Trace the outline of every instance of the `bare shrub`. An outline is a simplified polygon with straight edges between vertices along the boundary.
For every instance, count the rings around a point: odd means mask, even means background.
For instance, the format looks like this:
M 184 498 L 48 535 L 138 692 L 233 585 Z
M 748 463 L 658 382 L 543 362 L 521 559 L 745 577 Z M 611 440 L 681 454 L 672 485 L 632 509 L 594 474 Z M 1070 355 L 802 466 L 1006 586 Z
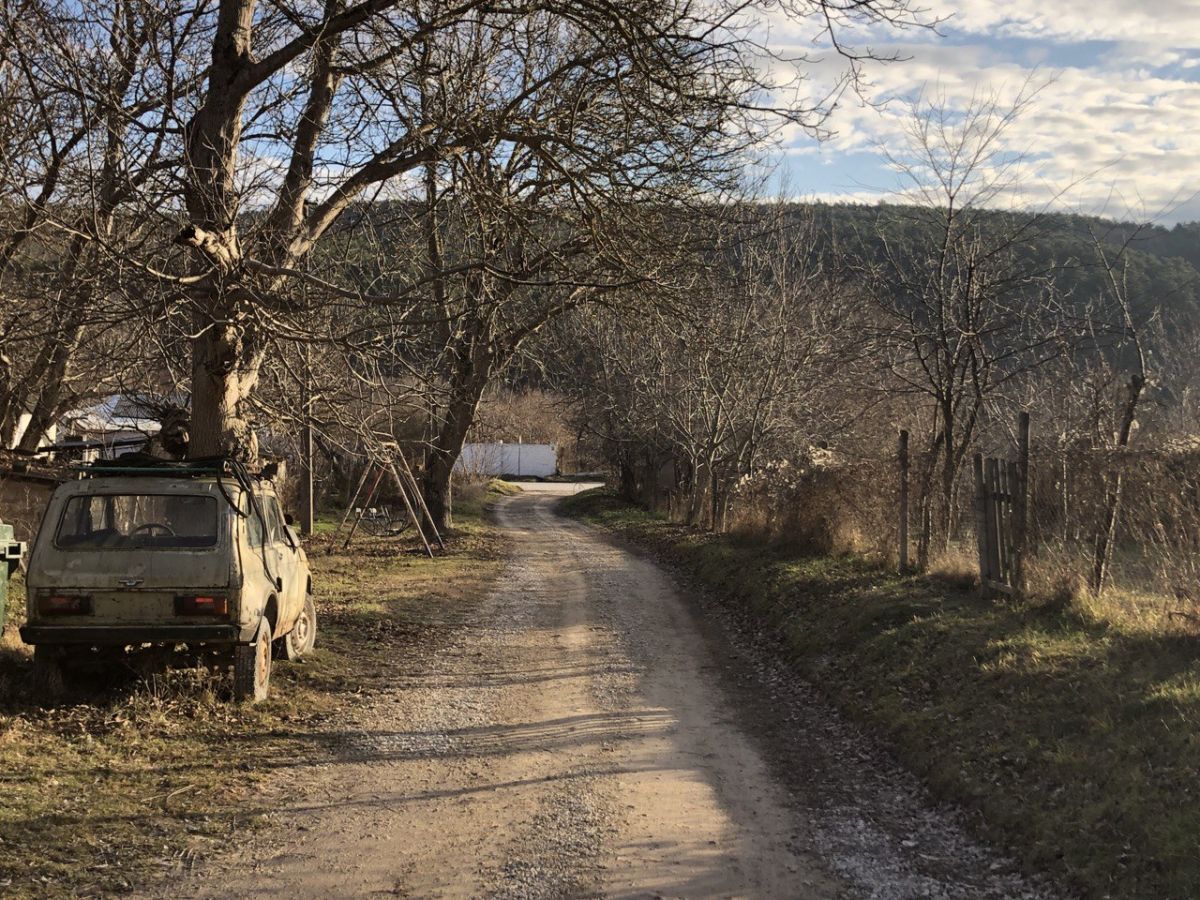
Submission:
M 889 482 L 881 464 L 871 461 L 854 463 L 838 459 L 827 451 L 818 450 L 806 454 L 797 462 L 782 461 L 770 464 L 736 483 L 731 506 L 732 529 L 811 554 L 835 554 L 857 553 L 888 558 L 895 555 L 896 527 L 886 512 L 894 506 L 880 496 L 880 486 Z
M 1105 449 L 1073 449 L 1039 454 L 1032 465 L 1030 491 L 1031 545 L 1028 592 L 1031 596 L 1055 600 L 1112 619 L 1166 622 L 1168 618 L 1187 619 L 1200 614 L 1200 459 L 1195 449 L 1178 449 L 1111 450 Z M 1098 595 L 1090 584 L 1098 540 L 1097 523 L 1103 522 L 1110 486 L 1118 475 L 1123 486 L 1121 507 L 1113 529 L 1107 585 Z

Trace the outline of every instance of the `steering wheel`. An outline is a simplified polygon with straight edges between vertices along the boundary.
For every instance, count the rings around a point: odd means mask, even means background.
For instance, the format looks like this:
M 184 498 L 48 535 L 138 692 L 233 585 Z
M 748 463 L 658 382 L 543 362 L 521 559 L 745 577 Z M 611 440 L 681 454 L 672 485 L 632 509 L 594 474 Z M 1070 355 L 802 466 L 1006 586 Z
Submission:
M 158 529 L 166 533 L 167 536 L 178 536 L 167 524 L 151 522 L 142 524 L 134 528 L 130 533 L 131 536 L 143 531 L 150 531 Z

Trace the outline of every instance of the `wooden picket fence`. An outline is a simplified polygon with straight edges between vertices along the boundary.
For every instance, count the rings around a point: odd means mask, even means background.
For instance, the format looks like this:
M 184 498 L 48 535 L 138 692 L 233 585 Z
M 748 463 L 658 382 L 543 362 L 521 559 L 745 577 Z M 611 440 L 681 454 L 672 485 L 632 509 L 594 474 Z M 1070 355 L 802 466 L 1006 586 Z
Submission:
M 976 455 L 974 460 L 976 527 L 981 583 L 987 588 L 1007 593 L 1013 593 L 1018 552 L 1014 512 L 1018 504 L 1020 480 L 1016 462 L 997 458 Z
M 1012 595 L 1024 590 L 1024 553 L 1026 544 L 1029 476 L 1029 415 L 1023 411 L 1020 416 L 1017 460 L 975 455 L 974 462 L 976 535 L 981 585 L 986 589 Z M 902 572 L 909 571 L 909 433 L 901 430 L 898 456 L 900 480 L 899 567 Z M 924 545 L 919 542 L 917 568 L 925 565 Z M 929 528 L 927 519 L 921 533 L 927 536 Z
M 1026 541 L 1029 473 L 1029 415 L 1022 412 L 1020 420 L 1020 434 L 1017 459 L 1013 460 L 975 455 L 974 462 L 976 528 L 981 583 L 984 588 L 1012 595 L 1024 590 L 1024 554 Z

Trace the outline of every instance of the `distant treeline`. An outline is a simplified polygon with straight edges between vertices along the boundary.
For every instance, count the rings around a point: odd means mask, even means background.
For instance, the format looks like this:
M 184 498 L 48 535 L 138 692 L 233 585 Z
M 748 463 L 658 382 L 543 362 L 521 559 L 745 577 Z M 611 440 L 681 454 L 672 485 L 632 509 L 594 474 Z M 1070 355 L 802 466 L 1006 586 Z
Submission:
M 1087 301 L 1103 292 L 1105 274 L 1095 261 L 1094 241 L 1099 238 L 1127 263 L 1126 274 L 1129 296 L 1139 307 L 1158 307 L 1170 320 L 1181 315 L 1186 323 L 1200 322 L 1200 222 L 1180 223 L 1171 228 L 1158 225 L 1140 225 L 1093 216 L 1053 213 L 1032 216 L 1024 212 L 1020 218 L 1029 225 L 1016 250 L 1024 256 L 1027 270 L 1052 272 L 1060 292 Z M 918 242 L 931 224 L 930 209 L 888 204 L 794 204 L 794 217 L 811 221 L 811 232 L 819 242 L 815 250 L 831 260 L 878 246 L 884 240 Z M 985 228 L 1012 214 L 1001 211 L 968 211 Z

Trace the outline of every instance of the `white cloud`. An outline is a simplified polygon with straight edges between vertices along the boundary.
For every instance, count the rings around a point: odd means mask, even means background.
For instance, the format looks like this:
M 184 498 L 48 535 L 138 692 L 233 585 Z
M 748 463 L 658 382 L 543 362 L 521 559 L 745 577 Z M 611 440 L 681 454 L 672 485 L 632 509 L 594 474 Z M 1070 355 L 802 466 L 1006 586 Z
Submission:
M 1189 0 L 1055 0 L 955 0 L 938 4 L 935 13 L 951 15 L 946 27 L 969 34 L 1031 38 L 1061 42 L 1102 41 L 1130 42 L 1169 48 L 1200 48 L 1200 3 Z
M 1152 213 L 1189 201 L 1200 188 L 1200 146 L 1190 137 L 1200 132 L 1200 82 L 1194 80 L 1200 45 L 1200 0 L 1169 0 L 1151 5 L 1120 0 L 1008 0 L 956 0 L 943 11 L 956 13 L 949 26 L 954 41 L 909 32 L 910 43 L 874 46 L 908 58 L 903 62 L 868 67 L 873 100 L 937 93 L 950 109 L 961 109 L 979 95 L 1013 96 L 1030 77 L 1052 80 L 1005 135 L 1004 150 L 1030 156 L 1024 177 L 1006 201 L 1021 204 L 1052 202 L 1055 206 L 1091 211 Z M 837 133 L 824 149 L 829 155 L 859 153 L 883 145 L 895 150 L 904 141 L 904 105 L 895 102 L 876 107 L 860 102 L 844 102 L 829 122 Z M 834 55 L 807 69 L 816 92 L 835 77 L 843 64 Z M 774 38 L 787 41 L 784 48 L 803 46 L 801 27 L 775 27 Z M 1015 46 L 988 39 L 997 36 L 1017 36 L 1037 40 Z M 1068 45 L 1086 40 L 1111 42 L 1099 50 Z M 1198 206 L 1190 201 L 1175 216 L 1193 213 Z M 869 184 L 882 193 L 894 187 L 893 183 Z M 816 160 L 794 159 L 790 165 L 816 165 Z M 796 134 L 789 143 L 802 147 L 807 139 Z M 845 177 L 829 183 L 840 187 L 855 180 Z M 1036 71 L 1028 63 L 1043 59 Z M 869 194 L 855 188 L 856 199 Z

